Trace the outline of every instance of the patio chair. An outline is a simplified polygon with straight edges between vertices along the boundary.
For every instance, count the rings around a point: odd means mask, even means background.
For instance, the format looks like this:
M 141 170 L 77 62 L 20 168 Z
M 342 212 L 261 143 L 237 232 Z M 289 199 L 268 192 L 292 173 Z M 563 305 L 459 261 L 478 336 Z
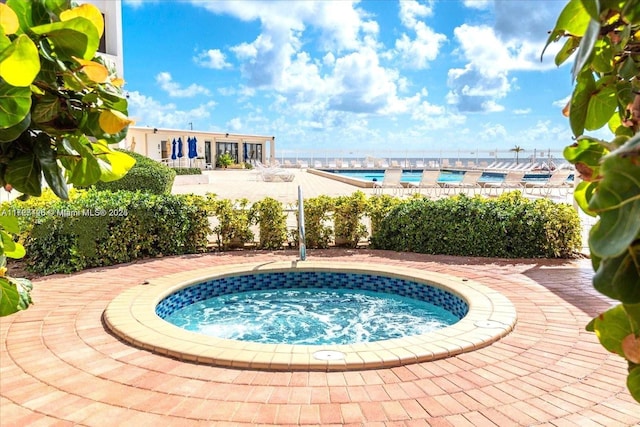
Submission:
M 466 191 L 473 190 L 474 194 L 475 194 L 476 189 L 481 189 L 479 182 L 479 180 L 483 173 L 482 171 L 472 170 L 474 171 L 466 171 L 461 181 L 457 182 L 448 182 L 444 183 L 444 188 L 447 189 L 447 194 L 449 194 L 452 189 L 458 189 L 461 191 Z
M 503 191 L 506 189 L 524 189 L 523 181 L 524 175 L 524 171 L 516 171 L 518 170 L 508 172 L 503 180 L 494 182 L 490 181 L 484 183 L 484 187 L 488 189 L 488 194 L 491 195 L 491 191 L 495 189 L 495 195 L 498 196 L 498 189 L 502 189 Z
M 416 192 L 420 193 L 423 188 L 427 190 L 427 195 L 431 195 L 432 190 L 434 195 L 438 196 L 442 188 L 438 181 L 440 174 L 440 170 L 423 170 L 420 182 L 410 182 L 407 184 L 410 192 Z
M 569 193 L 573 186 L 571 182 L 567 181 L 570 175 L 574 173 L 572 170 L 566 169 L 560 169 L 553 171 L 546 181 L 538 182 L 527 182 L 524 187 L 528 189 L 531 195 L 536 189 L 539 191 L 539 195 L 547 197 L 551 195 L 553 189 L 559 189 L 560 195 L 565 196 Z
M 393 188 L 393 194 L 397 194 L 398 192 L 402 195 L 404 188 L 401 183 L 401 179 L 403 171 L 399 168 L 390 168 L 386 169 L 382 181 L 380 182 L 377 181 L 373 183 L 374 194 L 382 194 L 385 188 Z

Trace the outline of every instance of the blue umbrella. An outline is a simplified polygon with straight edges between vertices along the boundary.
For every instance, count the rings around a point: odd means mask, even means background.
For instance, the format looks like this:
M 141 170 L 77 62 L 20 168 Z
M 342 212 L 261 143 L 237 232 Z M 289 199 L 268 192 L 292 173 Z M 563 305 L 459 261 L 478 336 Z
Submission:
M 177 142 L 178 148 L 177 158 L 181 158 L 184 156 L 183 149 L 183 143 L 181 137 L 179 137 Z
M 172 150 L 171 159 L 174 160 L 176 159 L 176 142 L 175 137 L 172 142 Z
M 193 158 L 197 157 L 197 141 L 195 137 L 189 139 L 189 158 Z

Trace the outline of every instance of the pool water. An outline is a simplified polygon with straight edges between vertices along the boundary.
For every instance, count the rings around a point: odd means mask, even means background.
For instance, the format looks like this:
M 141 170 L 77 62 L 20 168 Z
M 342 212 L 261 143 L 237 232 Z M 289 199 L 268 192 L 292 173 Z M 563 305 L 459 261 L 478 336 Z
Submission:
M 184 329 L 220 338 L 266 343 L 302 344 L 311 345 L 334 344 L 349 344 L 384 340 L 422 334 L 448 326 L 459 321 L 459 317 L 443 308 L 424 301 L 389 293 L 365 290 L 314 288 L 290 288 L 292 289 L 258 290 L 222 295 L 199 301 L 181 308 L 166 316 L 165 320 Z
M 326 170 L 329 172 L 366 181 L 375 181 L 382 182 L 384 175 L 384 170 Z M 440 171 L 438 182 L 442 183 L 453 182 L 459 182 L 463 179 L 464 172 L 460 171 Z M 401 179 L 402 182 L 413 182 L 417 183 L 421 181 L 422 174 L 421 170 L 410 171 L 404 169 Z M 484 172 L 478 182 L 502 182 L 506 174 L 496 172 Z M 524 180 L 533 182 L 538 181 L 544 181 L 549 178 L 549 173 L 534 173 L 525 175 Z

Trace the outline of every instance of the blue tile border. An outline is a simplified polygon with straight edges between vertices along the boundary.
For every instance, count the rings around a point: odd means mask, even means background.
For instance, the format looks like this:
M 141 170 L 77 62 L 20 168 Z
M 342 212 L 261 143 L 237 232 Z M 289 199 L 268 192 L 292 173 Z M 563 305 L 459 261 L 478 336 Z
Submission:
M 449 292 L 434 286 L 397 278 L 371 274 L 314 271 L 298 271 L 294 272 L 276 272 L 252 274 L 241 274 L 208 280 L 180 290 L 166 297 L 158 303 L 155 310 L 158 317 L 165 318 L 175 311 L 199 301 L 214 297 L 228 294 L 249 291 L 294 288 L 354 289 L 389 293 L 421 300 L 442 307 L 461 319 L 469 312 L 469 306 L 463 299 Z

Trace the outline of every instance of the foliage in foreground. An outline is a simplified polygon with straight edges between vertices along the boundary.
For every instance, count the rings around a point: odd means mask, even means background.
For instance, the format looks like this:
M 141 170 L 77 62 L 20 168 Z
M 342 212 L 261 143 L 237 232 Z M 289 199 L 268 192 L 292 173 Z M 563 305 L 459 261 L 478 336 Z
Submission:
M 570 0 L 561 13 L 547 43 L 564 39 L 564 45 L 555 58 L 557 65 L 562 64 L 575 52 L 573 75 L 575 86 L 571 99 L 564 112 L 568 117 L 576 142 L 565 149 L 565 158 L 574 164 L 584 180 L 576 189 L 575 197 L 583 211 L 590 215 L 600 217 L 589 236 L 590 253 L 595 274 L 593 284 L 598 291 L 611 298 L 618 300 L 621 304 L 599 315 L 590 322 L 586 329 L 595 332 L 604 348 L 627 359 L 629 372 L 626 384 L 632 396 L 640 403 L 640 0 Z M 595 131 L 607 125 L 613 136 L 610 142 L 585 135 L 585 131 Z
M 76 185 L 90 185 L 98 181 L 111 181 L 120 178 L 132 167 L 134 160 L 122 153 L 112 151 L 108 146 L 123 139 L 131 122 L 127 117 L 127 101 L 121 90 L 122 81 L 96 54 L 104 28 L 104 21 L 99 9 L 89 3 L 72 7 L 69 1 L 8 0 L 0 4 L 0 125 L 0 185 L 8 190 L 14 189 L 25 195 L 40 196 L 42 189 L 42 177 L 58 197 L 68 199 L 67 182 Z M 6 277 L 5 257 L 20 258 L 25 250 L 12 240 L 8 233 L 14 233 L 17 219 L 6 215 L 0 219 L 0 317 L 27 308 L 31 302 L 29 281 Z
M 449 255 L 515 258 L 537 258 L 541 257 L 562 258 L 573 256 L 581 247 L 580 220 L 574 209 L 566 204 L 560 204 L 544 199 L 532 201 L 525 198 L 518 192 L 505 193 L 496 200 L 479 197 L 470 198 L 464 195 L 436 200 L 415 199 L 400 203 L 381 221 L 371 240 L 374 248 L 406 252 Z

